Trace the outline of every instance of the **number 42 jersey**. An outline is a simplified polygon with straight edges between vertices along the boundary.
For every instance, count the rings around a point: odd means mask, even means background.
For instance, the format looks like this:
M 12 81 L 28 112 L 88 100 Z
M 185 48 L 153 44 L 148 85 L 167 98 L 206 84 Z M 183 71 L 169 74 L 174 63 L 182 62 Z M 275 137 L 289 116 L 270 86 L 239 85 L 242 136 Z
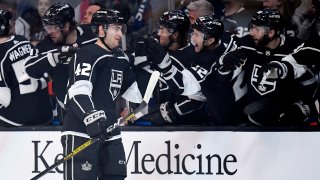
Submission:
M 25 58 L 29 56 L 30 51 L 33 47 L 31 43 L 22 36 L 11 36 L 8 40 L 0 44 L 0 60 L 1 64 L 0 69 L 0 125 L 5 126 L 12 126 L 35 125 L 45 124 L 47 122 L 52 119 L 52 110 L 47 89 L 47 85 L 45 79 L 36 80 L 29 77 L 22 69 Z

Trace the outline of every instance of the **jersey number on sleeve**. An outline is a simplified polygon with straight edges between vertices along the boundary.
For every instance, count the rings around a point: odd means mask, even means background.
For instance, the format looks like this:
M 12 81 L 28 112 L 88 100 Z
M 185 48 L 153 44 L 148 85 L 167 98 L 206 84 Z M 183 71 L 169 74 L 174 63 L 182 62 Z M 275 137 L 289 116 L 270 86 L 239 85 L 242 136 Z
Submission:
M 85 63 L 81 63 L 83 64 L 79 64 L 78 63 L 77 68 L 75 72 L 76 77 L 77 76 L 81 75 L 88 76 L 90 75 L 91 65 L 92 64 Z

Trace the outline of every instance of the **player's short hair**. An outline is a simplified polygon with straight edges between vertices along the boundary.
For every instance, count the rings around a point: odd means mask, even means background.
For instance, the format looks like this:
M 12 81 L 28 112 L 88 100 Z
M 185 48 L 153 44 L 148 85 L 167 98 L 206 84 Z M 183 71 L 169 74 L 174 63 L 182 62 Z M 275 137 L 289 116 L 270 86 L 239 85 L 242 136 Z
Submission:
M 200 0 L 192 2 L 187 6 L 187 8 L 189 11 L 194 11 L 198 12 L 198 14 L 199 16 L 210 15 L 214 14 L 214 8 L 212 4 L 206 0 Z

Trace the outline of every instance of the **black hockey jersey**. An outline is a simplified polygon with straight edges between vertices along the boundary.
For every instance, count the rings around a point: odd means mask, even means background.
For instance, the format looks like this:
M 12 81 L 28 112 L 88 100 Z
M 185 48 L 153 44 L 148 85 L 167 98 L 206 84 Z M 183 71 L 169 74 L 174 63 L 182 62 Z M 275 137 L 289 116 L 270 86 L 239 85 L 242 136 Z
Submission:
M 270 49 L 264 48 L 257 49 L 251 37 L 248 35 L 241 39 L 240 44 L 240 50 L 246 53 L 247 60 L 243 70 L 245 74 L 244 76 L 244 80 L 247 84 L 247 95 L 248 103 L 251 103 L 262 98 L 268 98 L 275 99 L 281 103 L 285 103 L 293 102 L 297 98 L 297 94 L 301 93 L 300 91 L 302 87 L 298 82 L 289 80 L 278 81 L 274 79 L 268 79 L 262 83 L 263 69 L 269 62 L 274 61 L 281 61 L 282 58 L 291 53 L 292 53 L 295 48 L 299 46 L 302 42 L 297 39 L 289 37 L 281 36 L 281 42 L 278 48 L 274 49 Z
M 0 77 L 0 121 L 2 121 L 13 126 L 32 125 L 39 125 L 44 124 L 50 121 L 52 117 L 52 109 L 47 89 L 47 84 L 45 79 L 41 78 L 37 80 L 31 78 L 24 72 L 22 67 L 25 59 L 28 57 L 30 52 L 34 47 L 25 37 L 16 35 L 18 36 L 11 36 L 10 39 L 0 45 L 1 74 Z
M 164 76 L 167 82 L 172 89 L 180 94 L 194 95 L 198 94 L 198 96 L 202 94 L 206 97 L 207 107 L 210 118 L 213 123 L 217 125 L 235 124 L 233 121 L 236 113 L 232 113 L 233 109 L 234 102 L 235 102 L 232 89 L 230 84 L 226 81 L 222 81 L 216 75 L 217 71 L 216 70 L 219 57 L 224 54 L 226 50 L 225 46 L 221 44 L 214 49 L 210 50 L 206 50 L 196 54 L 195 58 L 192 63 L 190 67 L 181 72 L 176 70 Z
M 82 48 L 75 55 L 70 68 L 69 88 L 68 93 L 67 112 L 63 126 L 63 131 L 71 131 L 75 132 L 86 133 L 86 128 L 83 121 L 87 113 L 89 113 L 93 110 L 103 110 L 106 114 L 108 125 L 111 125 L 115 123 L 118 117 L 116 113 L 116 105 L 115 100 L 126 92 L 129 87 L 135 89 L 134 86 L 138 87 L 135 82 L 135 76 L 130 67 L 130 63 L 121 50 L 114 52 L 109 52 L 95 44 L 91 44 Z M 120 134 L 119 130 L 118 130 L 112 132 L 113 137 Z M 133 95 L 138 97 L 139 92 Z
M 56 95 L 60 105 L 65 102 L 66 89 L 68 80 L 68 73 L 69 63 L 71 59 L 72 55 L 63 59 L 58 59 L 61 61 L 57 64 L 47 57 L 48 53 L 53 53 L 58 52 L 58 50 L 62 45 L 66 45 L 76 47 L 82 47 L 88 44 L 95 43 L 97 39 L 96 36 L 88 25 L 82 25 L 77 27 L 77 38 L 76 43 L 72 44 L 54 44 L 48 36 L 43 40 L 38 43 L 36 47 L 38 48 L 40 53 L 36 54 L 32 54 L 32 55 L 27 61 L 25 65 L 25 69 L 29 76 L 35 78 L 42 77 L 44 73 L 48 73 L 53 81 L 53 90 Z

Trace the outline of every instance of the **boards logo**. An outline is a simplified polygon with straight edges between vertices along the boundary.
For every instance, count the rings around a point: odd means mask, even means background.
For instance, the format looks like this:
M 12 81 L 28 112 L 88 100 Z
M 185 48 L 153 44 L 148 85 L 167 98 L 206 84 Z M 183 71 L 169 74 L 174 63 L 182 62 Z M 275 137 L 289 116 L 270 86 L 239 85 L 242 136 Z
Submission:
M 224 156 L 217 154 L 202 154 L 201 152 L 202 144 L 195 145 L 196 150 L 195 152 L 199 152 L 199 154 L 186 154 L 182 152 L 189 152 L 185 150 L 179 150 L 181 145 L 175 144 L 173 148 L 170 141 L 165 141 L 166 151 L 162 154 L 155 154 L 159 152 L 147 152 L 146 153 L 147 149 L 138 147 L 141 145 L 142 141 L 133 141 L 127 160 L 127 164 L 133 163 L 134 167 L 129 173 L 134 174 L 167 174 L 190 175 L 214 175 L 212 174 L 221 175 L 235 175 L 237 172 L 236 166 L 237 160 L 236 156 L 232 154 L 228 154 Z

